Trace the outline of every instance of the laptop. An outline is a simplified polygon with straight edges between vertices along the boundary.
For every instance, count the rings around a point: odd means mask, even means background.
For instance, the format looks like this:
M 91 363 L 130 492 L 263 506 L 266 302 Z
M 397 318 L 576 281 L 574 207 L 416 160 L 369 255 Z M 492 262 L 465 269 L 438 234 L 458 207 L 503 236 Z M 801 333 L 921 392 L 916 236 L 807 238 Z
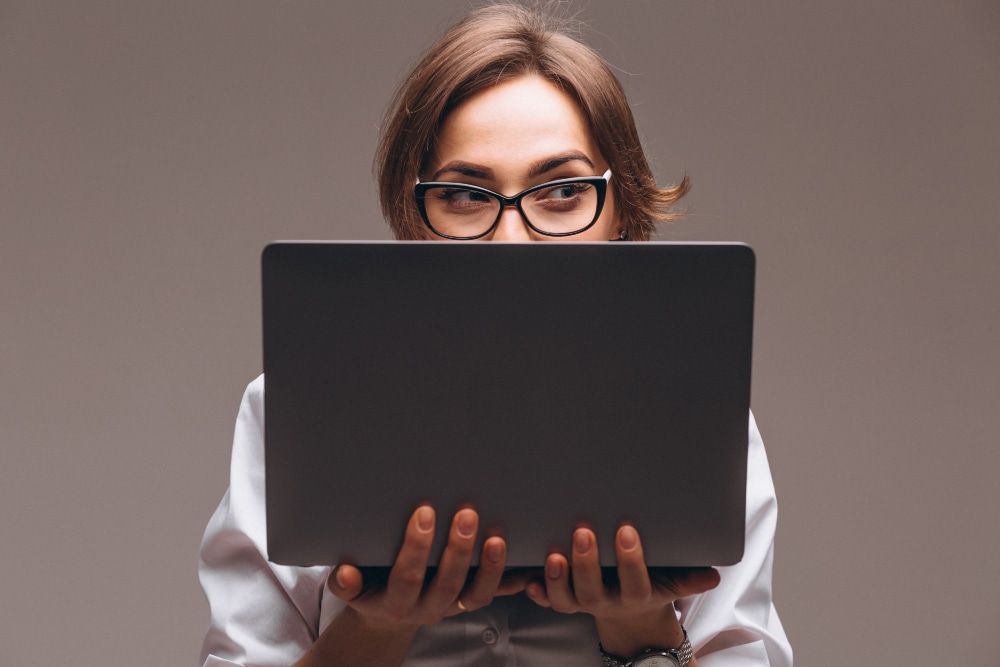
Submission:
M 613 540 L 617 527 L 627 521 L 638 528 L 649 567 L 723 565 L 739 562 L 743 555 L 755 259 L 745 244 L 607 243 L 281 242 L 268 245 L 262 254 L 267 547 L 271 562 L 305 566 L 348 562 L 367 567 L 391 567 L 411 512 L 423 501 L 436 507 L 438 521 L 431 565 L 437 564 L 454 510 L 471 505 L 479 512 L 481 529 L 506 537 L 508 567 L 539 567 L 553 548 L 569 553 L 573 528 L 589 524 L 596 532 L 602 566 L 615 566 Z

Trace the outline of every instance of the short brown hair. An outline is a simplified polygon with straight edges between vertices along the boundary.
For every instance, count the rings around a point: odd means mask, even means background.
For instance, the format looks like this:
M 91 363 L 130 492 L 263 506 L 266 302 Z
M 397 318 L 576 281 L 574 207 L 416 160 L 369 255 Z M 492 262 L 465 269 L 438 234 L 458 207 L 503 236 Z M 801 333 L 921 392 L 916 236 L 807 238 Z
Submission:
M 539 74 L 577 99 L 600 151 L 613 172 L 612 184 L 620 220 L 628 240 L 649 240 L 657 221 L 675 220 L 679 215 L 669 210 L 690 187 L 687 176 L 676 187 L 658 188 L 645 156 L 625 93 L 611 69 L 597 53 L 569 34 L 566 22 L 516 4 L 497 4 L 474 10 L 455 24 L 427 51 L 395 93 L 383 125 L 374 167 L 378 184 L 381 209 L 397 239 L 419 239 L 428 237 L 413 196 L 413 187 L 434 152 L 437 134 L 446 115 L 465 99 L 486 88 L 522 75 Z

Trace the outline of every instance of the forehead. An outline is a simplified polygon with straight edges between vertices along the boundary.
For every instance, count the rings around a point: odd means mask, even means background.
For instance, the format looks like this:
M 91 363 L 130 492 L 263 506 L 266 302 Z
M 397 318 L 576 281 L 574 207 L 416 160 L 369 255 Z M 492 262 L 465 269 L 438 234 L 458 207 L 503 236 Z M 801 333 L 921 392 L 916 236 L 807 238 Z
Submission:
M 529 163 L 570 151 L 583 152 L 596 166 L 604 164 L 583 112 L 573 97 L 549 81 L 535 74 L 508 80 L 478 92 L 457 106 L 445 119 L 437 136 L 436 149 L 430 165 L 432 170 L 446 163 L 457 160 L 478 164 L 499 170 L 524 168 Z

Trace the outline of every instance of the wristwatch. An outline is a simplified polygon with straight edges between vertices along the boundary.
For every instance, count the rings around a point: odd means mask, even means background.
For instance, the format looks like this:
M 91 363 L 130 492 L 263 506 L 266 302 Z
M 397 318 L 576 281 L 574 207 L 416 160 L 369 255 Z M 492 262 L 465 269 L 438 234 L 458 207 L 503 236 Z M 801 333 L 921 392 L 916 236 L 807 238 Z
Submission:
M 692 647 L 686 632 L 683 628 L 684 636 L 681 646 L 675 649 L 668 649 L 648 648 L 636 655 L 632 660 L 628 660 L 607 654 L 599 644 L 605 667 L 687 667 L 693 655 Z

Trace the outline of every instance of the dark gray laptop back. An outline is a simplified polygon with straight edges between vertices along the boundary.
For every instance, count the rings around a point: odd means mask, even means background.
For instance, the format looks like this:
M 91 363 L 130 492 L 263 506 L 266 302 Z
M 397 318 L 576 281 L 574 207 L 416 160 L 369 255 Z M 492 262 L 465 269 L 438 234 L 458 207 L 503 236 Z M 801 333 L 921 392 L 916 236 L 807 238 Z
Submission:
M 365 566 L 391 566 L 410 512 L 426 500 L 438 510 L 437 558 L 453 511 L 468 503 L 480 511 L 481 525 L 506 536 L 509 566 L 540 566 L 551 547 L 568 551 L 573 528 L 584 523 L 596 529 L 603 566 L 614 565 L 613 535 L 623 520 L 637 525 L 650 566 L 725 565 L 740 561 L 743 551 L 755 256 L 747 246 L 733 244 L 577 243 L 312 242 L 271 244 L 263 252 L 263 296 L 268 553 L 273 562 L 304 565 L 350 562 Z

